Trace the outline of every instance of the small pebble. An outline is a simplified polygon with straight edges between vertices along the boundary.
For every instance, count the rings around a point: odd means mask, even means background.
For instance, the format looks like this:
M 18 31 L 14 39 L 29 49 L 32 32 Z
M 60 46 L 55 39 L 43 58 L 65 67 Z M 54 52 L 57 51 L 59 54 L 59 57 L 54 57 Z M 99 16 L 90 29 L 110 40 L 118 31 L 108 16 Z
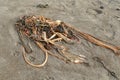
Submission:
M 120 8 L 116 8 L 117 11 L 120 11 Z
M 104 9 L 104 7 L 102 6 L 100 6 L 100 9 Z
M 99 14 L 102 14 L 102 11 L 97 9 L 93 9 Z
M 35 7 L 40 8 L 47 8 L 48 6 L 48 4 L 39 4 Z

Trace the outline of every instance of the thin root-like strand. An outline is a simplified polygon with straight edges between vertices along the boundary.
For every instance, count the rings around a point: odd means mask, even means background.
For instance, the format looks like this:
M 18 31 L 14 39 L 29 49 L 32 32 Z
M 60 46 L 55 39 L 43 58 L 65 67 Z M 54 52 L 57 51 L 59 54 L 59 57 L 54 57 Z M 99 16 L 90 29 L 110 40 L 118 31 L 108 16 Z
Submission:
M 46 56 L 44 62 L 41 64 L 34 64 L 29 61 L 26 56 L 25 48 L 23 46 L 23 57 L 26 63 L 34 67 L 35 67 L 39 68 L 42 67 L 47 63 L 48 59 L 48 55 L 47 51 L 44 51 Z
M 68 52 L 66 47 L 62 46 L 58 46 L 61 47 L 62 50 L 58 50 L 59 53 L 65 57 L 71 62 L 77 64 L 86 63 L 86 57 L 83 55 L 78 55 L 72 54 Z
M 76 29 L 73 27 L 69 25 L 64 23 L 65 27 L 72 29 L 77 35 L 79 35 L 85 39 L 91 42 L 92 43 L 96 44 L 96 45 L 110 49 L 117 55 L 120 55 L 120 48 L 118 48 L 118 47 L 111 44 L 109 44 L 103 41 L 96 38 L 89 34 L 82 32 L 77 29 Z
M 32 50 L 29 45 L 28 47 L 24 42 L 23 36 L 21 31 L 18 31 L 19 38 L 23 46 L 24 46 L 25 52 L 30 53 L 32 53 Z
M 38 46 L 39 47 L 44 51 L 47 51 L 48 55 L 49 53 L 50 55 L 55 57 L 59 59 L 65 61 L 63 62 L 68 62 L 67 59 L 62 57 L 63 56 L 59 56 L 55 54 L 54 54 L 51 52 L 45 49 L 43 45 L 39 42 L 35 41 L 35 42 Z
M 78 64 L 85 63 L 86 63 L 86 57 L 82 55 L 78 55 L 72 54 L 67 52 L 68 49 L 64 46 L 59 45 L 54 43 L 54 42 L 51 41 L 49 42 L 57 47 L 57 50 L 60 54 L 61 55 L 65 58 L 67 59 L 67 61 L 77 64 L 80 63 Z

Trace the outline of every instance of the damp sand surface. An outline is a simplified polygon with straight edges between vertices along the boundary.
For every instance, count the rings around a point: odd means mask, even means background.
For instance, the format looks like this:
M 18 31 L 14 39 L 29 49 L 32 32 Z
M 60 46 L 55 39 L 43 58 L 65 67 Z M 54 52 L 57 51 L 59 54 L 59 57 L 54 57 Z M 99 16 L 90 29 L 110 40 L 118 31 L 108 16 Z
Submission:
M 79 55 L 81 54 L 86 56 L 88 59 L 89 65 L 79 64 L 66 63 L 51 56 L 50 55 L 47 63 L 44 67 L 40 68 L 35 68 L 28 65 L 25 62 L 22 55 L 22 51 L 19 38 L 14 25 L 16 21 L 20 16 L 29 15 L 40 15 L 45 16 L 54 20 L 61 20 L 74 26 L 81 31 L 84 32 L 88 33 L 98 38 L 118 46 L 120 46 L 120 0 L 0 0 L 0 80 L 120 80 L 120 56 L 115 56 L 112 51 L 108 50 L 92 44 L 89 42 L 81 38 L 81 43 L 79 43 L 72 45 L 67 45 L 63 43 L 63 45 L 67 46 L 69 49 L 71 53 Z M 40 62 L 44 59 L 44 54 L 32 43 L 31 43 L 34 51 L 33 53 L 28 55 L 28 57 L 31 61 L 35 61 L 36 60 Z M 102 63 L 95 59 L 95 57 L 99 57 L 102 61 Z

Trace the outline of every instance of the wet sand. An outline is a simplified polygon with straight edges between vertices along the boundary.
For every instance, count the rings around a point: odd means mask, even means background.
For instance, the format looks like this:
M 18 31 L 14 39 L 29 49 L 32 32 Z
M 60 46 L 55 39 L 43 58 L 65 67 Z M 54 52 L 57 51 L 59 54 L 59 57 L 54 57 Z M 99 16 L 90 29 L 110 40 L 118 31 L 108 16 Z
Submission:
M 113 52 L 107 49 L 102 48 L 98 46 L 92 44 L 83 39 L 81 39 L 81 44 L 67 45 L 70 49 L 71 53 L 79 55 L 82 54 L 86 56 L 88 58 L 89 66 L 82 64 L 71 64 L 73 63 L 66 64 L 66 63 L 51 56 L 50 55 L 47 64 L 42 68 L 35 68 L 30 66 L 26 64 L 22 56 L 22 51 L 21 47 L 19 38 L 14 25 L 16 21 L 20 16 L 27 15 L 42 15 L 50 18 L 54 20 L 58 19 L 70 24 L 74 26 L 81 31 L 91 34 L 96 37 L 103 40 L 118 46 L 120 46 L 120 0 L 0 0 L 0 80 L 120 80 L 120 56 L 115 56 Z M 35 56 L 35 54 L 38 54 L 35 59 L 42 60 L 44 56 L 42 52 L 33 44 L 34 52 L 31 56 Z M 92 58 L 94 57 L 98 57 L 102 59 L 103 64 Z M 46 6 L 42 6 L 38 5 L 41 4 Z M 112 74 L 113 71 L 116 74 Z M 104 63 L 105 67 L 103 65 Z

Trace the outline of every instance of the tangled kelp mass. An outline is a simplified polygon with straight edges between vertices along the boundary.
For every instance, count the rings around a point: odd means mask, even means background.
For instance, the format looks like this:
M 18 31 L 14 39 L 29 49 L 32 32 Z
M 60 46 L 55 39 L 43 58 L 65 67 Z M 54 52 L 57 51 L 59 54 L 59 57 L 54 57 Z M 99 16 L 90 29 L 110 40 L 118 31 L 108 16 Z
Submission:
M 27 50 L 26 45 L 24 45 L 22 46 L 24 47 L 23 50 L 24 51 L 23 54 L 25 61 L 32 66 L 37 67 L 41 67 L 45 65 L 48 59 L 48 54 L 49 54 L 58 58 L 66 62 L 79 63 L 86 63 L 86 57 L 83 55 L 78 55 L 72 54 L 68 52 L 67 47 L 66 47 L 63 45 L 58 44 L 57 42 L 61 42 L 63 41 L 68 44 L 72 44 L 76 42 L 77 41 L 79 41 L 79 37 L 81 36 L 85 39 L 93 43 L 94 44 L 113 50 L 115 54 L 119 55 L 120 54 L 119 49 L 120 51 L 120 48 L 113 45 L 107 43 L 92 36 L 92 35 L 82 32 L 81 32 L 73 27 L 59 20 L 54 21 L 48 18 L 46 18 L 42 16 L 22 16 L 16 23 L 16 28 L 19 34 L 19 36 L 22 42 L 24 43 L 22 39 L 23 37 L 21 36 L 24 36 L 28 38 L 33 41 L 36 45 L 38 45 L 40 49 L 44 52 L 46 56 L 45 61 L 41 64 L 40 65 L 32 64 L 26 57 L 26 52 L 28 53 L 31 51 Z M 57 53 L 58 51 L 58 54 L 54 54 L 54 53 L 50 51 L 54 49 Z
M 49 19 L 42 16 L 37 16 L 39 17 L 33 16 L 25 16 L 21 18 L 17 21 L 16 26 L 18 32 L 21 36 L 20 35 L 21 41 L 22 39 L 21 35 L 22 37 L 23 35 L 25 36 L 36 43 L 41 49 L 42 50 L 46 53 L 46 57 L 45 62 L 43 62 L 42 66 L 47 62 L 48 54 L 52 55 L 67 62 L 80 63 L 84 62 L 85 60 L 85 56 L 81 55 L 75 55 L 67 52 L 67 48 L 65 46 L 57 44 L 56 42 L 66 41 L 64 42 L 71 44 L 75 42 L 75 41 L 79 41 L 79 40 L 73 33 L 69 28 L 68 30 L 65 24 L 64 26 L 64 23 L 59 20 L 55 21 L 53 21 Z M 39 66 L 40 65 L 35 65 L 30 63 L 25 56 L 25 53 L 24 55 L 25 61 L 29 64 L 36 67 L 41 67 L 41 65 Z M 49 51 L 52 49 L 54 49 L 61 55 L 57 55 Z M 25 45 L 24 46 L 26 52 L 31 52 L 27 50 L 26 51 Z

